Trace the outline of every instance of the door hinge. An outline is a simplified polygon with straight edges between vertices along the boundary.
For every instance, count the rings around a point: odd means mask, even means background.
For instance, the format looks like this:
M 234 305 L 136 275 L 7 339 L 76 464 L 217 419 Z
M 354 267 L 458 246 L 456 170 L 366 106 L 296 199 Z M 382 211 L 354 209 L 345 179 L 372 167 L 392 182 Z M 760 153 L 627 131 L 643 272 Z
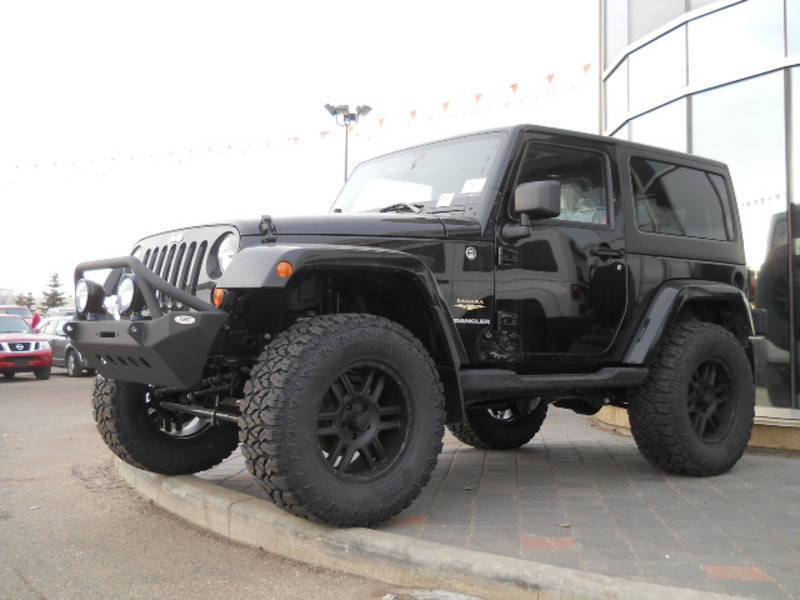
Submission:
M 515 266 L 518 262 L 518 251 L 516 248 L 505 246 L 498 246 L 498 266 L 502 267 L 505 266 Z

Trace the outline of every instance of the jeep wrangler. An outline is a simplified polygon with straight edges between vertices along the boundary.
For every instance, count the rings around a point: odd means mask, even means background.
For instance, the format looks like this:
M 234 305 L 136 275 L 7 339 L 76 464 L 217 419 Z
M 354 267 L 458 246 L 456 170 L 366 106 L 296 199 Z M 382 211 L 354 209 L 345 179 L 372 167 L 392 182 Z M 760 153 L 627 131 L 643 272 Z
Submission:
M 551 405 L 591 415 L 607 404 L 627 408 L 635 441 L 649 463 L 670 472 L 703 477 L 730 470 L 746 448 L 754 416 L 754 321 L 745 294 L 748 278 L 736 205 L 727 166 L 710 160 L 604 137 L 525 125 L 447 139 L 381 156 L 358 165 L 326 216 L 280 217 L 188 228 L 142 238 L 127 257 L 84 262 L 75 269 L 77 320 L 67 326 L 68 334 L 97 375 L 93 396 L 94 416 L 103 438 L 117 456 L 136 467 L 163 474 L 189 474 L 212 468 L 240 446 L 248 468 L 275 504 L 297 515 L 340 526 L 368 525 L 388 519 L 409 505 L 426 485 L 440 453 L 445 424 L 461 442 L 486 450 L 519 448 L 537 434 Z M 85 275 L 97 269 L 112 269 L 103 285 Z

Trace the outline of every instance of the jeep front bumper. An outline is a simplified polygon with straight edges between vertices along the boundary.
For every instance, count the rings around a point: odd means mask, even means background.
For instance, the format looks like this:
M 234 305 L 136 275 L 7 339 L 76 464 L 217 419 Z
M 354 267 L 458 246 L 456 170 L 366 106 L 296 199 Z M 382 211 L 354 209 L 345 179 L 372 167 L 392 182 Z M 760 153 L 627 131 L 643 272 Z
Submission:
M 227 319 L 226 313 L 174 286 L 147 269 L 138 259 L 130 256 L 82 263 L 75 270 L 76 283 L 88 270 L 128 268 L 135 276 L 151 315 L 151 319 L 131 320 L 78 320 L 67 325 L 65 331 L 85 359 L 87 365 L 108 378 L 182 390 L 192 389 L 200 382 L 204 366 L 215 338 Z M 155 295 L 154 289 L 194 310 L 164 313 Z

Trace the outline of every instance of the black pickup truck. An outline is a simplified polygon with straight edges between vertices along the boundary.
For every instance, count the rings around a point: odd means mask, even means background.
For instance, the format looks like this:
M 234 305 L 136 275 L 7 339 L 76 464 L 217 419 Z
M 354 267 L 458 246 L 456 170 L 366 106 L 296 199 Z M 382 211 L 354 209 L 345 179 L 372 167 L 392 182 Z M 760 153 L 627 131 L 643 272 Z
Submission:
M 358 165 L 327 215 L 234 222 L 169 231 L 140 239 L 129 256 L 81 263 L 76 270 L 77 321 L 67 326 L 69 335 L 97 376 L 93 400 L 97 426 L 112 451 L 133 466 L 169 475 L 204 471 L 226 458 L 240 443 L 249 469 L 276 504 L 298 515 L 338 525 L 365 525 L 388 519 L 410 504 L 427 482 L 440 452 L 445 425 L 461 441 L 482 449 L 511 449 L 525 444 L 538 432 L 551 405 L 591 415 L 607 404 L 628 408 L 634 438 L 646 459 L 659 468 L 688 475 L 714 475 L 732 468 L 745 450 L 754 417 L 754 372 L 759 339 L 745 294 L 748 278 L 734 193 L 726 166 L 714 161 L 614 139 L 523 124 L 449 139 L 387 154 Z M 113 269 L 103 286 L 84 277 L 90 270 Z M 111 296 L 116 296 L 118 315 L 105 311 Z

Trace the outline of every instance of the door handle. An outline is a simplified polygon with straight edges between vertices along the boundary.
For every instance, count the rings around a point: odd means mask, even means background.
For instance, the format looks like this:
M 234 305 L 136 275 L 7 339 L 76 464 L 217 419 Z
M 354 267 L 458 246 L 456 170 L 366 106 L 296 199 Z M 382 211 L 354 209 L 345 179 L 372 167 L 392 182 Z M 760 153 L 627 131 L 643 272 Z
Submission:
M 601 246 L 594 248 L 590 249 L 590 255 L 597 257 L 604 259 L 615 258 L 620 258 L 624 257 L 625 253 L 625 249 L 614 249 L 607 247 Z

